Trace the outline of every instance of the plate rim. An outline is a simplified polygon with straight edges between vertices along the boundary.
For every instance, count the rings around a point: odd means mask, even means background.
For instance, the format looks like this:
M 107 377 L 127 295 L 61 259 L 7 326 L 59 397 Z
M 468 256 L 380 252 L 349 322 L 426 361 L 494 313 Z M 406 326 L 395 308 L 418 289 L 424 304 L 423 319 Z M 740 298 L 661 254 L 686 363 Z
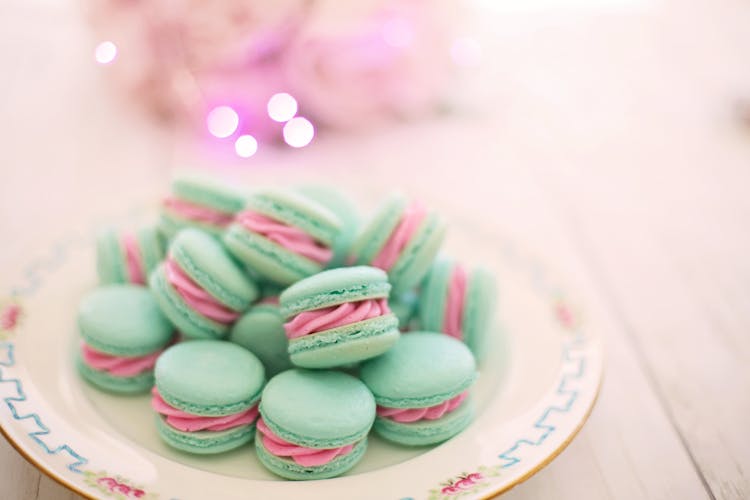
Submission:
M 498 496 L 523 483 L 545 468 L 563 452 L 578 435 L 587 422 L 599 398 L 604 374 L 603 369 L 599 376 L 594 396 L 585 412 L 583 417 L 575 428 L 556 449 L 551 452 L 544 460 L 512 482 L 492 491 L 485 492 L 479 499 L 488 500 Z M 0 433 L 12 447 L 28 462 L 40 472 L 60 485 L 89 500 L 98 500 L 96 497 L 81 489 L 71 481 L 56 475 L 54 471 L 37 461 L 7 433 L 3 426 L 3 422 L 0 419 Z

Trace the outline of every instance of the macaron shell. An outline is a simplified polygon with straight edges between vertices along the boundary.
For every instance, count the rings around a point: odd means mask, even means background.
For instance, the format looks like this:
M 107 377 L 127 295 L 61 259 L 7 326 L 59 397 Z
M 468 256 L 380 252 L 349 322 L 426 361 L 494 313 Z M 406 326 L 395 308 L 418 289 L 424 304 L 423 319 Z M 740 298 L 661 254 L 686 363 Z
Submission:
M 332 245 L 341 231 L 342 224 L 338 216 L 327 208 L 308 197 L 294 191 L 276 190 L 266 190 L 252 194 L 244 208 L 255 211 L 282 222 L 300 229 L 317 240 L 327 245 Z
M 263 444 L 261 437 L 257 435 L 255 445 L 256 453 L 261 463 L 273 473 L 284 478 L 294 480 L 304 480 L 325 479 L 338 476 L 346 472 L 356 465 L 362 458 L 367 448 L 367 439 L 363 439 L 354 445 L 353 449 L 349 453 L 337 457 L 333 460 L 323 465 L 315 467 L 302 466 L 287 458 L 276 456 L 267 451 Z
M 153 371 L 149 371 L 141 373 L 132 377 L 121 377 L 115 376 L 103 371 L 96 370 L 84 363 L 79 353 L 76 356 L 76 367 L 79 374 L 88 382 L 99 389 L 118 394 L 136 394 L 148 392 L 153 385 L 154 380 Z
M 237 224 L 232 224 L 224 235 L 223 242 L 234 257 L 241 261 L 260 275 L 267 279 L 279 284 L 288 285 L 321 271 L 323 267 L 318 263 L 292 252 L 262 236 L 247 231 L 241 226 Z
M 125 257 L 116 233 L 113 229 L 107 229 L 100 232 L 97 236 L 96 252 L 97 256 L 97 272 L 100 284 L 127 283 L 126 271 L 124 267 L 124 261 Z
M 445 312 L 448 290 L 452 274 L 456 264 L 455 260 L 442 258 L 435 261 L 428 274 L 425 278 L 421 287 L 421 292 L 419 312 L 421 326 L 424 330 L 429 331 L 442 332 L 445 318 Z
M 293 367 L 288 352 L 288 343 L 283 326 L 283 320 L 280 314 L 278 306 L 267 304 L 260 304 L 255 306 L 236 322 L 229 335 L 229 341 L 239 345 L 247 349 L 257 356 L 265 366 L 267 374 L 271 376 Z
M 356 263 L 361 264 L 370 264 L 386 243 L 400 221 L 408 204 L 408 200 L 404 197 L 400 195 L 391 195 L 377 210 L 375 215 L 359 234 L 356 239 L 351 249 L 351 253 L 356 259 Z
M 144 268 L 144 275 L 147 276 L 153 271 L 164 258 L 165 254 L 165 246 L 161 235 L 155 227 L 145 227 L 139 229 L 136 234 L 136 238 L 138 243 L 141 260 Z
M 265 382 L 264 367 L 257 357 L 245 349 L 232 343 L 212 340 L 196 340 L 175 345 L 165 351 L 157 361 L 155 369 L 156 386 L 163 399 L 172 406 L 192 414 L 207 416 L 222 416 L 237 413 L 250 407 L 258 400 Z
M 474 416 L 474 410 L 472 402 L 468 399 L 453 411 L 436 420 L 422 420 L 410 423 L 400 423 L 387 418 L 378 417 L 373 427 L 374 431 L 382 437 L 390 441 L 405 445 L 416 446 L 433 445 L 444 441 L 458 434 L 470 424 Z
M 385 272 L 377 268 L 366 266 L 356 266 L 328 270 L 309 277 L 295 283 L 285 290 L 279 297 L 282 315 L 287 318 L 300 312 L 344 303 L 376 298 L 388 297 L 391 287 L 387 280 Z
M 181 432 L 167 424 L 162 416 L 156 415 L 156 422 L 157 431 L 163 441 L 173 448 L 195 454 L 214 454 L 226 452 L 239 447 L 253 440 L 255 433 L 255 424 L 246 425 L 222 431 Z
M 184 229 L 191 228 L 199 230 L 215 238 L 220 238 L 224 231 L 223 227 L 216 226 L 191 220 L 163 210 L 159 216 L 159 230 L 163 237 L 168 241 L 173 240 L 178 233 Z
M 298 366 L 306 368 L 327 368 L 340 367 L 379 356 L 389 350 L 399 340 L 398 320 L 392 313 L 359 322 L 301 337 L 289 341 L 289 352 L 292 363 Z
M 347 445 L 365 438 L 371 427 L 375 417 L 375 402 L 370 392 L 364 384 L 354 377 L 340 372 L 293 369 L 279 374 L 269 382 L 263 392 L 260 407 L 260 412 L 265 423 L 274 434 L 291 443 L 312 448 L 332 448 Z
M 167 279 L 164 264 L 160 264 L 152 273 L 149 279 L 149 286 L 161 310 L 178 331 L 188 338 L 195 339 L 215 339 L 224 336 L 228 330 L 228 326 L 221 324 L 203 316 L 192 309 L 174 289 Z
M 117 284 L 100 287 L 85 295 L 79 304 L 77 321 L 80 333 L 86 343 L 97 351 L 118 356 L 140 356 L 157 351 L 169 342 L 173 335 L 173 328 L 161 311 L 154 297 L 148 289 L 137 285 Z
M 172 192 L 179 198 L 199 205 L 203 205 L 227 213 L 235 213 L 243 207 L 247 198 L 247 194 L 228 183 L 196 174 L 183 174 L 172 181 Z
M 471 272 L 469 277 L 462 321 L 462 329 L 464 336 L 464 340 L 477 359 L 481 361 L 485 353 L 485 346 L 487 338 L 494 326 L 494 318 L 497 306 L 497 288 L 496 281 L 493 275 L 485 269 L 477 268 Z
M 389 279 L 393 287 L 394 293 L 399 293 L 414 288 L 422 279 L 429 269 L 441 247 L 445 234 L 446 226 L 436 214 L 430 212 L 417 231 L 403 250 L 397 261 L 388 272 Z
M 475 360 L 470 350 L 462 342 L 441 333 L 427 332 L 413 332 L 401 336 L 395 346 L 384 354 L 363 364 L 360 373 L 361 379 L 373 393 L 379 405 L 396 408 L 421 408 L 438 404 L 467 390 L 473 383 L 477 377 Z
M 389 307 L 393 313 L 398 318 L 400 331 L 404 331 L 409 329 L 414 330 L 417 323 L 416 318 L 420 300 L 419 296 L 416 291 L 413 290 L 393 296 L 389 298 Z
M 239 265 L 233 261 L 220 242 L 203 232 L 193 229 L 184 229 L 175 237 L 170 246 L 170 254 L 183 271 L 187 274 L 207 292 L 226 306 L 237 311 L 244 311 L 259 295 L 259 289 L 250 279 Z
M 341 230 L 332 245 L 335 257 L 327 264 L 326 268 L 336 268 L 344 265 L 358 230 L 360 221 L 356 207 L 352 201 L 337 190 L 327 186 L 317 185 L 309 185 L 296 188 L 299 192 L 324 206 L 337 215 L 341 222 Z

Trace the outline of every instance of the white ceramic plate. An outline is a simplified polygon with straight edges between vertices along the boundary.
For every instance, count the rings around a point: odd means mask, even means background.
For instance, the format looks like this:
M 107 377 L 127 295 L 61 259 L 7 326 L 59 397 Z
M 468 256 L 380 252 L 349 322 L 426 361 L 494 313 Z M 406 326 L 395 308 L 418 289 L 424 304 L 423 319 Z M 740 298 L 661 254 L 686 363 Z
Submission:
M 261 468 L 251 444 L 228 454 L 210 458 L 190 456 L 168 449 L 157 437 L 148 397 L 117 397 L 98 392 L 79 381 L 71 360 L 77 341 L 75 311 L 80 296 L 95 285 L 93 228 L 84 229 L 31 253 L 28 262 L 19 262 L 15 285 L 0 300 L 0 422 L 3 433 L 22 454 L 44 472 L 82 495 L 100 498 L 149 498 L 172 499 L 233 498 L 400 499 L 483 498 L 506 490 L 534 474 L 561 452 L 583 425 L 596 399 L 602 372 L 602 351 L 599 337 L 579 320 L 578 307 L 558 284 L 551 281 L 546 265 L 500 237 L 453 217 L 448 249 L 465 261 L 483 262 L 496 270 L 501 292 L 498 319 L 474 392 L 479 414 L 471 426 L 458 436 L 437 447 L 412 449 L 395 446 L 373 436 L 364 460 L 342 478 L 310 482 L 282 481 Z

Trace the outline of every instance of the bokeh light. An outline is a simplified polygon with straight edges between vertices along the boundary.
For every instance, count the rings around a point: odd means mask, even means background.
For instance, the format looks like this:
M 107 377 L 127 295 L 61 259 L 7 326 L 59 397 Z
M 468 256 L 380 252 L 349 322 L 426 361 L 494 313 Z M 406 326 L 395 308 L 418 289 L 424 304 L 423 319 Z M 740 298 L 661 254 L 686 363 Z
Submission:
M 462 37 L 454 40 L 451 46 L 451 57 L 455 64 L 466 67 L 477 66 L 481 63 L 482 55 L 482 47 L 476 39 L 468 37 Z
M 401 48 L 409 46 L 412 42 L 414 38 L 414 31 L 410 23 L 406 20 L 402 18 L 393 18 L 384 23 L 382 33 L 383 38 L 386 43 L 393 47 Z
M 277 93 L 270 98 L 267 104 L 267 109 L 269 117 L 273 120 L 279 122 L 285 122 L 293 118 L 297 112 L 298 108 L 298 104 L 294 97 L 287 93 Z
M 236 130 L 239 124 L 239 116 L 235 110 L 228 106 L 218 106 L 210 111 L 206 118 L 207 127 L 210 133 L 216 137 L 221 138 L 226 138 L 233 134 Z
M 113 42 L 109 41 L 104 41 L 97 45 L 95 52 L 95 60 L 100 64 L 108 64 L 112 62 L 116 58 L 117 54 L 117 46 Z
M 314 128 L 311 122 L 305 118 L 301 117 L 297 117 L 290 120 L 284 125 L 283 132 L 283 136 L 286 143 L 290 146 L 297 148 L 303 147 L 309 144 L 312 140 L 314 136 Z
M 258 147 L 258 143 L 256 139 L 251 135 L 240 135 L 235 142 L 235 150 L 238 156 L 244 158 L 248 158 L 254 155 L 257 151 Z

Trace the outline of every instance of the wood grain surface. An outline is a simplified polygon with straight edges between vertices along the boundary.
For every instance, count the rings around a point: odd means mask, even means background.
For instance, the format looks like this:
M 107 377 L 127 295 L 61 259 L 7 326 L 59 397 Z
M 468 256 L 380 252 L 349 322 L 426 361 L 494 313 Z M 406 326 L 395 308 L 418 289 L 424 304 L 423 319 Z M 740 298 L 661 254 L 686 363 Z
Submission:
M 553 264 L 579 294 L 583 308 L 602 325 L 607 355 L 605 380 L 598 403 L 583 431 L 551 465 L 505 495 L 510 499 L 750 499 L 750 436 L 745 422 L 750 411 L 750 152 L 750 129 L 737 118 L 736 104 L 750 98 L 750 3 L 741 0 L 679 2 L 671 0 L 536 1 L 481 2 L 477 33 L 483 43 L 484 64 L 471 79 L 472 90 L 461 113 L 357 136 L 323 137 L 298 156 L 262 150 L 252 164 L 284 167 L 290 176 L 315 178 L 360 169 L 363 187 L 371 176 L 392 176 L 396 185 L 444 202 L 445 208 L 480 215 L 490 227 L 523 242 Z M 53 239 L 56 230 L 82 217 L 86 207 L 115 206 L 121 197 L 157 197 L 172 167 L 207 162 L 179 136 L 145 120 L 131 106 L 121 103 L 91 59 L 92 41 L 76 2 L 7 0 L 0 5 L 0 142 L 3 146 L 0 229 L 6 235 L 0 270 L 16 265 L 25 247 Z M 0 498 L 9 500 L 77 498 L 27 463 L 9 444 L 0 438 Z

